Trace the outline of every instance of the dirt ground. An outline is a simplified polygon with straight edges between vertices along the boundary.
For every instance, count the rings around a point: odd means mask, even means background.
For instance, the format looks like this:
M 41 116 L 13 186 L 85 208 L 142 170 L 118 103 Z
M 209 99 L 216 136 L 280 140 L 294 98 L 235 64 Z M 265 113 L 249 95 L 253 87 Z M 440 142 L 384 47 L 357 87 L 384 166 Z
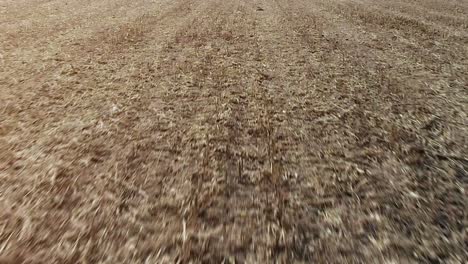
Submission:
M 468 263 L 468 0 L 455 0 L 65 0 L 0 0 L 0 263 L 400 263 Z

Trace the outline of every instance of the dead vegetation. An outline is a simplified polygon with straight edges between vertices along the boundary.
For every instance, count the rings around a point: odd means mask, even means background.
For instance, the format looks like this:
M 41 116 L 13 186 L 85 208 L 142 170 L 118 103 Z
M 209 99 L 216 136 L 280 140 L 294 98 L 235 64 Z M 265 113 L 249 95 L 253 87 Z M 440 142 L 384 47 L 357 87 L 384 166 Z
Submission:
M 468 258 L 467 198 L 468 184 L 468 95 L 467 2 L 458 0 L 398 1 L 339 0 L 171 1 L 51 1 L 39 0 L 17 1 L 0 0 L 0 101 L 0 263 L 292 263 L 331 262 L 464 263 Z

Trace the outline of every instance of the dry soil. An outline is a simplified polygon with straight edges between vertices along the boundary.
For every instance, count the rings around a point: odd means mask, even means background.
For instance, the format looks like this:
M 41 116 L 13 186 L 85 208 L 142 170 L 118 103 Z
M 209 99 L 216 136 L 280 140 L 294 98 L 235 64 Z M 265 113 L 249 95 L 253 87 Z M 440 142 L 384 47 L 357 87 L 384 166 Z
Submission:
M 0 0 L 0 263 L 365 263 L 466 263 L 468 257 L 468 0 L 125 0 Z

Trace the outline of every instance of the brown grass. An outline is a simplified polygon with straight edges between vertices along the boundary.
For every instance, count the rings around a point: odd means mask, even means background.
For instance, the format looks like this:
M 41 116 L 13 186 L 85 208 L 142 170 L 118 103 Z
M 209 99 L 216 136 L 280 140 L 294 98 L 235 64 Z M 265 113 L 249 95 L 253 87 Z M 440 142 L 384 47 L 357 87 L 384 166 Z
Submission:
M 244 1 L 195 0 L 191 1 L 56 1 L 0 1 L 0 91 L 0 263 L 336 263 L 464 263 L 468 258 L 467 200 L 468 182 L 468 94 L 467 3 L 463 1 L 306 0 Z

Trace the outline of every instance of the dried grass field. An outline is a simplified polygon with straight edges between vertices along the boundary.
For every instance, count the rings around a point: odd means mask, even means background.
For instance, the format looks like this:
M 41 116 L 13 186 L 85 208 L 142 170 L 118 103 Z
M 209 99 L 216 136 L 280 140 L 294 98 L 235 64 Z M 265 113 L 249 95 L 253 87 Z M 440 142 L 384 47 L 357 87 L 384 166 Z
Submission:
M 402 263 L 468 263 L 468 249 L 468 0 L 13 0 L 0 0 L 0 263 Z

